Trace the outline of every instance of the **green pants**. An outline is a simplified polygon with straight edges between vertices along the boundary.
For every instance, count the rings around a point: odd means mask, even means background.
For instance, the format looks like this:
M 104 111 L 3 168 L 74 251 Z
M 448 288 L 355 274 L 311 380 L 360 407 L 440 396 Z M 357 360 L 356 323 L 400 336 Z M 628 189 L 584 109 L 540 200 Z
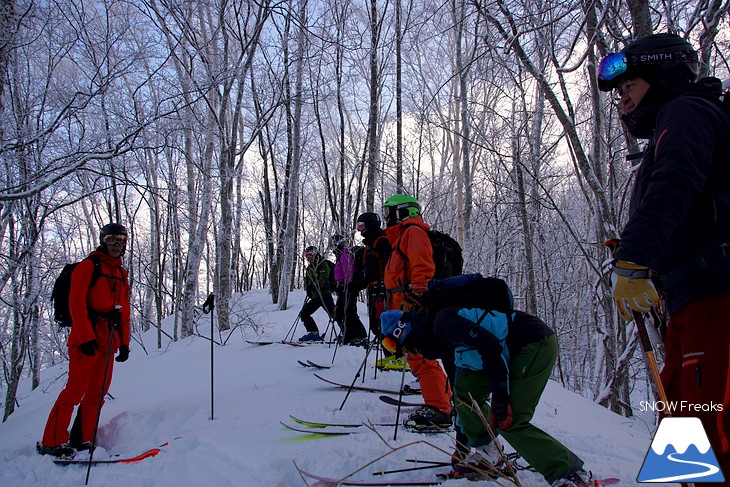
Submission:
M 525 346 L 510 362 L 510 399 L 514 420 L 512 426 L 506 430 L 496 429 L 495 434 L 500 435 L 550 483 L 581 468 L 584 462 L 553 437 L 530 423 L 555 363 L 558 353 L 558 346 L 555 334 Z M 472 446 L 481 446 L 490 443 L 491 439 L 479 415 L 470 407 L 471 401 L 470 395 L 477 401 L 485 418 L 490 421 L 490 406 L 487 400 L 491 390 L 491 380 L 487 372 L 458 369 L 455 381 L 456 410 L 461 427 Z

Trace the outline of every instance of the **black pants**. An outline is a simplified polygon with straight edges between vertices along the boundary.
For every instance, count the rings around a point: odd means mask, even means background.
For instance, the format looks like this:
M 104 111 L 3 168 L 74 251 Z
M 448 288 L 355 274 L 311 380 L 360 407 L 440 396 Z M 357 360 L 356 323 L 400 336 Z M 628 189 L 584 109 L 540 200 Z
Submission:
M 357 310 L 357 299 L 359 292 L 355 289 L 347 287 L 345 289 L 337 292 L 337 301 L 335 309 L 335 321 L 339 324 L 343 334 L 343 343 L 346 344 L 355 339 L 366 338 L 367 334 L 363 324 L 358 315 Z
M 307 331 L 312 332 L 319 333 L 317 325 L 311 315 L 321 307 L 322 307 L 332 320 L 335 307 L 331 293 L 325 292 L 320 296 L 310 299 L 303 305 L 299 315 Z

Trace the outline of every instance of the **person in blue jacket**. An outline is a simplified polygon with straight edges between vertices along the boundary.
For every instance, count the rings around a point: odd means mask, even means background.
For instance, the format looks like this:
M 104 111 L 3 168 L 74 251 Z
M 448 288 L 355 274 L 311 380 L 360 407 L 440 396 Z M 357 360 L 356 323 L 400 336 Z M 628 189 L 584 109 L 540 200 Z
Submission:
M 436 310 L 425 309 L 414 314 L 397 310 L 384 312 L 381 317 L 384 346 L 400 352 L 417 352 L 429 359 L 453 360 L 456 367 L 454 391 L 458 424 L 474 450 L 462 461 L 455 465 L 451 475 L 476 480 L 494 475 L 495 469 L 504 473 L 501 456 L 482 418 L 488 419 L 495 435 L 500 435 L 554 487 L 591 487 L 590 474 L 583 469 L 583 461 L 548 433 L 533 425 L 531 421 L 558 355 L 558 345 L 554 332 L 538 318 L 520 311 L 503 312 L 492 310 L 453 307 Z M 473 406 L 473 400 L 480 407 L 478 411 Z

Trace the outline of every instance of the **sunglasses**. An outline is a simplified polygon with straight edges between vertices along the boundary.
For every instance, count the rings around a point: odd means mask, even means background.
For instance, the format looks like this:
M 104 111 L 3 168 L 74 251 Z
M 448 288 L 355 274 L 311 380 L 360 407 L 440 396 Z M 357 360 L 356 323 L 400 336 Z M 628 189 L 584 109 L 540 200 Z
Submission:
M 127 236 L 123 235 L 108 234 L 104 236 L 103 241 L 106 244 L 110 246 L 124 246 L 127 240 Z

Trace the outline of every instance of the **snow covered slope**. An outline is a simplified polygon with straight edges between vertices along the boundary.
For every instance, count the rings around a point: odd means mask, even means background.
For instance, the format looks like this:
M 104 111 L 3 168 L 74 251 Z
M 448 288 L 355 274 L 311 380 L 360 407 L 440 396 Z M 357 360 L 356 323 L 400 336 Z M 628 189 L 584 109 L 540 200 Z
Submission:
M 305 419 L 341 422 L 393 422 L 397 409 L 380 401 L 377 394 L 353 391 L 341 411 L 346 390 L 336 389 L 313 377 L 313 372 L 349 385 L 364 358 L 363 348 L 341 347 L 322 345 L 295 347 L 278 343 L 262 346 L 246 343 L 257 338 L 252 327 L 235 330 L 224 347 L 215 346 L 214 417 L 211 421 L 210 343 L 196 336 L 156 349 L 155 329 L 141 338 L 148 353 L 137 343 L 132 343 L 130 361 L 116 365 L 110 398 L 102 411 L 96 459 L 107 458 L 110 454 L 133 455 L 169 441 L 158 456 L 132 465 L 103 465 L 92 468 L 89 484 L 108 487 L 161 486 L 305 486 L 294 466 L 294 462 L 306 471 L 339 478 L 362 468 L 395 448 L 405 446 L 353 475 L 355 479 L 376 479 L 371 472 L 412 466 L 405 459 L 447 460 L 454 446 L 448 434 L 420 435 L 399 429 L 397 441 L 393 441 L 393 427 L 377 427 L 381 436 L 364 428 L 348 436 L 313 439 L 281 427 L 280 421 L 289 422 L 289 414 Z M 644 423 L 623 418 L 550 382 L 533 422 L 559 439 L 581 457 L 596 477 L 621 477 L 623 486 L 633 485 L 652 438 Z M 35 442 L 40 439 L 48 412 L 65 382 L 66 364 L 44 370 L 42 386 L 31 392 L 29 379 L 21 384 L 17 411 L 0 428 L 0 486 L 78 486 L 84 483 L 86 468 L 79 466 L 60 467 L 35 452 Z M 259 324 L 264 336 L 282 339 L 296 318 L 304 296 L 300 291 L 290 295 L 290 309 L 278 312 L 264 291 L 249 292 L 240 301 Z M 399 373 L 380 371 L 374 379 L 373 357 L 369 358 L 364 384 L 397 390 L 401 378 Z M 396 481 L 434 479 L 434 469 L 404 474 L 387 475 L 384 479 Z M 539 475 L 525 471 L 519 475 L 524 486 L 547 486 Z M 296 360 L 308 360 L 329 365 L 335 358 L 329 371 L 301 367 Z M 209 314 L 200 318 L 199 332 L 206 335 L 210 327 Z M 446 486 L 491 485 L 453 479 Z M 327 320 L 320 311 L 315 316 L 323 329 Z M 296 337 L 305 333 L 300 324 Z M 413 410 L 404 408 L 402 416 Z

